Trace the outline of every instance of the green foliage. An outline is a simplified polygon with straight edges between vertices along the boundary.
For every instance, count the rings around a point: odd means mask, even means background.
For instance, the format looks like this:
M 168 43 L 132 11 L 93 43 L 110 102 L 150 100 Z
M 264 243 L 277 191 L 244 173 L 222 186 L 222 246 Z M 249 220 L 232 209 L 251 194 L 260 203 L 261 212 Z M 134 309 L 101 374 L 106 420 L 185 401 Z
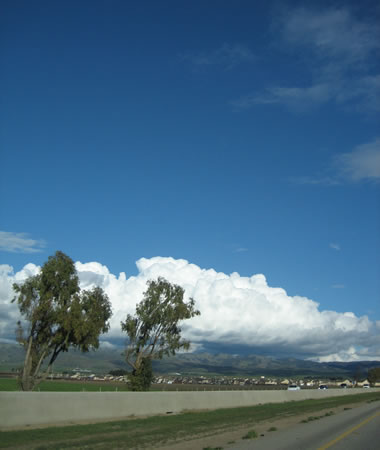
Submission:
M 153 379 L 152 363 L 150 358 L 143 358 L 139 367 L 133 370 L 132 374 L 129 374 L 128 379 L 128 386 L 130 390 L 135 391 L 148 391 L 152 383 Z
M 61 352 L 67 352 L 71 346 L 85 352 L 99 347 L 99 335 L 109 330 L 109 319 L 111 315 L 111 305 L 107 296 L 100 287 L 96 287 L 89 291 L 80 291 L 79 281 L 73 261 L 64 253 L 57 251 L 43 266 L 40 273 L 29 278 L 23 283 L 13 285 L 16 296 L 12 301 L 17 301 L 20 312 L 24 320 L 18 322 L 16 332 L 18 341 L 24 348 L 26 352 L 24 364 L 20 377 L 20 383 L 22 390 L 31 390 L 38 384 L 42 363 L 48 358 L 48 367 L 44 375 L 46 376 L 52 365 Z
M 143 299 L 136 307 L 135 317 L 128 314 L 126 320 L 121 323 L 122 330 L 128 334 L 129 342 L 126 351 L 126 360 L 133 370 L 132 376 L 142 376 L 145 369 L 139 370 L 144 360 L 161 359 L 165 356 L 175 355 L 176 351 L 183 349 L 188 350 L 191 342 L 182 339 L 179 322 L 193 317 L 201 313 L 195 309 L 195 301 L 191 297 L 188 303 L 183 302 L 184 289 L 178 285 L 172 284 L 160 277 L 156 280 L 150 280 L 146 283 L 148 287 L 143 295 Z
M 254 430 L 252 430 L 247 433 L 247 434 L 242 437 L 242 439 L 253 439 L 258 437 L 258 435 L 256 431 Z
M 377 368 L 373 368 L 368 371 L 368 380 L 371 384 L 372 383 L 380 382 L 380 367 L 375 367 Z

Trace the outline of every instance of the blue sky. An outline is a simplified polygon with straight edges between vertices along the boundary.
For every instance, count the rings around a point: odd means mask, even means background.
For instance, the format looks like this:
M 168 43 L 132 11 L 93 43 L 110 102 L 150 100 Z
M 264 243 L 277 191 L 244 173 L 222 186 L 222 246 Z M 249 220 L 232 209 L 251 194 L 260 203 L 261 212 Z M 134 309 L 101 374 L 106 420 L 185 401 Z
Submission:
M 304 296 L 319 303 L 319 309 L 366 315 L 373 324 L 380 320 L 380 231 L 379 28 L 379 8 L 376 1 L 350 2 L 161 1 L 64 1 L 4 1 L 0 13 L 0 83 L 1 207 L 0 263 L 12 266 L 15 274 L 28 263 L 40 265 L 59 248 L 80 263 L 99 262 L 115 275 L 125 271 L 127 277 L 137 274 L 136 263 L 140 258 L 165 257 L 184 259 L 199 267 L 229 274 L 237 271 L 243 278 L 264 273 L 269 286 L 284 288 L 290 296 Z

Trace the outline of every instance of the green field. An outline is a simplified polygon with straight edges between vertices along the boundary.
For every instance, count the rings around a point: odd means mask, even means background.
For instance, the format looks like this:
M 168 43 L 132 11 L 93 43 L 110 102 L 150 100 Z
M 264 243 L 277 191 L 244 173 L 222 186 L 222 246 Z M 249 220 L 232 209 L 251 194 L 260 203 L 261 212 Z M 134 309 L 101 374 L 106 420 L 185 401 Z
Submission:
M 128 391 L 126 383 L 108 382 L 84 381 L 65 381 L 47 380 L 38 385 L 36 389 L 37 391 L 46 392 L 77 392 L 86 391 L 90 392 L 107 391 Z M 0 391 L 18 391 L 19 389 L 16 378 L 0 378 Z
M 39 385 L 36 390 L 44 392 L 60 391 L 67 392 L 72 392 L 87 391 L 91 392 L 100 391 L 128 391 L 126 383 L 109 381 L 86 381 L 64 380 L 47 380 Z M 272 390 L 287 389 L 283 386 L 257 385 L 242 386 L 238 385 L 209 385 L 187 384 L 152 384 L 150 391 L 205 391 L 244 390 Z M 0 391 L 15 391 L 19 390 L 16 378 L 0 378 Z
M 141 419 L 133 419 L 85 425 L 75 425 L 28 430 L 6 431 L 0 432 L 0 448 L 10 448 L 17 449 L 22 448 L 46 450 L 53 449 L 69 449 L 77 448 L 86 449 L 133 448 L 142 447 L 153 448 L 168 441 L 180 441 L 186 439 L 193 439 L 200 435 L 207 435 L 212 436 L 223 431 L 239 428 L 243 426 L 253 426 L 258 423 L 287 416 L 297 416 L 305 413 L 309 414 L 335 407 L 367 401 L 380 401 L 380 392 L 369 393 L 297 402 L 290 402 L 278 404 L 270 404 L 239 408 L 223 409 L 201 412 L 191 412 L 170 416 L 158 416 Z

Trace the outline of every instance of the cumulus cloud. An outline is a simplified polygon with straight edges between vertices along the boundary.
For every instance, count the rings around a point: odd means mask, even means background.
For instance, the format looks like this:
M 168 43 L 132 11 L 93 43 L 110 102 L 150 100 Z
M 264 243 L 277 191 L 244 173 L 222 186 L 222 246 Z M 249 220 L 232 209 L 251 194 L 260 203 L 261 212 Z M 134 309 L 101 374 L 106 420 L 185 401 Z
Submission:
M 37 240 L 29 238 L 27 233 L 19 233 L 0 231 L 0 251 L 10 252 L 15 253 L 31 253 L 40 252 L 45 246 L 45 242 L 42 240 Z
M 373 355 L 368 352 L 368 349 L 359 349 L 353 346 L 352 346 L 347 349 L 336 353 L 321 357 L 313 358 L 314 361 L 321 362 L 344 362 L 361 361 L 365 361 L 376 360 L 379 358 L 374 358 Z
M 21 271 L 14 273 L 13 268 L 3 263 L 0 267 L 0 338 L 4 342 L 14 339 L 17 320 L 19 320 L 19 313 L 17 305 L 11 302 L 14 297 L 13 284 L 22 282 L 27 278 L 36 274 L 40 271 L 39 267 L 33 264 L 27 264 Z
M 380 359 L 380 322 L 371 322 L 367 316 L 358 317 L 351 312 L 341 313 L 333 311 L 321 311 L 316 301 L 300 296 L 289 296 L 284 289 L 269 286 L 264 275 L 258 274 L 248 277 L 242 277 L 237 272 L 229 275 L 210 269 L 204 269 L 183 259 L 155 257 L 150 259 L 142 258 L 137 261 L 138 275 L 128 277 L 122 272 L 118 276 L 110 272 L 107 267 L 97 262 L 83 263 L 77 261 L 76 265 L 82 288 L 88 289 L 96 285 L 101 286 L 109 296 L 112 303 L 113 313 L 110 332 L 102 338 L 109 344 L 122 341 L 126 337 L 121 334 L 120 321 L 125 319 L 126 314 L 134 312 L 136 304 L 140 301 L 148 280 L 162 276 L 170 281 L 185 287 L 186 298 L 193 297 L 201 315 L 183 323 L 183 335 L 192 341 L 195 348 L 207 348 L 207 344 L 225 346 L 243 346 L 253 353 L 266 351 L 280 355 L 296 355 L 302 357 L 327 358 L 345 354 L 353 349 L 359 349 L 353 353 L 352 360 L 366 352 L 367 359 Z M 18 315 L 16 306 L 9 302 L 13 296 L 11 286 L 15 280 L 20 281 L 38 272 L 39 268 L 33 264 L 29 264 L 15 274 L 10 266 L 1 266 L 0 289 L 0 300 L 2 315 L 0 319 L 0 337 L 4 339 L 11 338 Z

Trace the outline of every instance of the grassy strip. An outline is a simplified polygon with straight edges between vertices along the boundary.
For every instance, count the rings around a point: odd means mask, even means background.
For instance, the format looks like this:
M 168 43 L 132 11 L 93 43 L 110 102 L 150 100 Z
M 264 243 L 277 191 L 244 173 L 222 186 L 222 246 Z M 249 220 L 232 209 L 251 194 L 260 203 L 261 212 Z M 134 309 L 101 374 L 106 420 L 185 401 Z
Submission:
M 114 381 L 96 381 L 74 380 L 49 380 L 39 385 L 36 390 L 44 391 L 48 392 L 53 391 L 69 392 L 86 391 L 90 392 L 97 391 L 128 391 L 126 383 Z M 208 385 L 186 384 L 152 384 L 150 391 L 210 391 L 253 390 L 286 390 L 286 387 L 273 386 L 261 385 L 239 386 L 241 385 Z M 16 391 L 20 390 L 18 386 L 16 378 L 0 378 L 0 391 Z
M 96 392 L 103 391 L 101 392 L 118 391 L 128 391 L 126 383 L 120 383 L 88 381 L 63 381 L 47 380 L 38 385 L 36 390 L 43 392 Z M 0 378 L 0 391 L 18 391 L 19 389 L 16 379 L 5 378 L 3 379 Z
M 24 446 L 29 449 L 53 449 L 76 448 L 95 448 L 99 449 L 114 448 L 134 448 L 144 446 L 152 447 L 158 443 L 179 439 L 190 438 L 203 433 L 212 434 L 224 430 L 282 417 L 315 412 L 325 409 L 357 402 L 380 400 L 380 393 L 362 394 L 303 401 L 261 405 L 201 412 L 191 412 L 170 416 L 158 416 L 141 419 L 126 420 L 85 425 L 79 425 L 29 430 L 0 432 L 0 448 L 20 448 Z
M 18 391 L 19 389 L 17 382 L 18 381 L 14 378 L 0 378 L 0 391 Z

